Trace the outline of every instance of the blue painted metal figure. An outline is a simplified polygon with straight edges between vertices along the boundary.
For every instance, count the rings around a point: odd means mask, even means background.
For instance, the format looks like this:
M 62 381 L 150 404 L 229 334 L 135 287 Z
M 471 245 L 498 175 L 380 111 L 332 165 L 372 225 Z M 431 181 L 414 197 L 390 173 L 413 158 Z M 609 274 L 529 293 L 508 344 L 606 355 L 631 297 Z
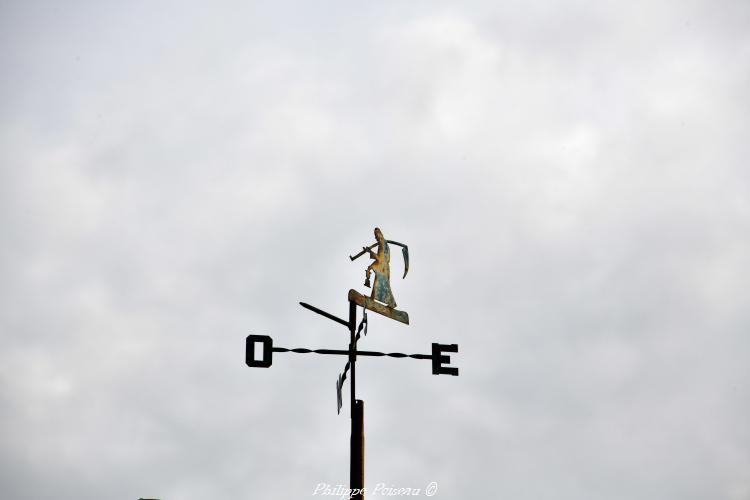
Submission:
M 406 324 L 409 323 L 408 314 L 404 311 L 396 310 L 397 305 L 391 290 L 390 277 L 390 244 L 401 246 L 405 267 L 403 276 L 405 277 L 409 269 L 409 261 L 408 248 L 405 244 L 390 240 L 386 240 L 379 228 L 375 228 L 374 232 L 376 240 L 374 244 L 364 247 L 362 251 L 350 257 L 352 261 L 367 253 L 374 261 L 366 270 L 365 286 L 370 288 L 370 272 L 374 273 L 374 280 L 370 297 L 367 297 L 352 289 L 349 293 L 349 299 L 364 308 L 378 313 Z M 372 250 L 377 247 L 376 251 Z
M 377 254 L 367 247 L 363 247 L 368 253 L 371 259 L 375 260 L 367 269 L 368 279 L 370 270 L 374 273 L 374 277 L 373 288 L 371 298 L 385 304 L 389 307 L 394 308 L 397 306 L 390 287 L 390 248 L 381 231 L 379 228 L 375 228 L 374 233 L 377 243 Z

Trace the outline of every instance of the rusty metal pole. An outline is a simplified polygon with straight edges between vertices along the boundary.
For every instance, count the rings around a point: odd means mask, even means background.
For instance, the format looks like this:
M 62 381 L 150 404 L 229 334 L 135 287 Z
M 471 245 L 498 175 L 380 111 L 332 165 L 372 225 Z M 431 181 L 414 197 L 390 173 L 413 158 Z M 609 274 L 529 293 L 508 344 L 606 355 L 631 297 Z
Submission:
M 356 398 L 355 404 L 352 433 L 352 455 L 353 453 L 352 463 L 354 468 L 354 480 L 352 488 L 357 493 L 352 496 L 353 499 L 364 500 L 364 439 L 363 412 L 364 402 Z
M 350 488 L 354 494 L 351 498 L 355 500 L 364 500 L 364 447 L 363 424 L 363 402 L 356 399 L 356 303 L 350 300 L 349 305 L 350 350 L 349 355 L 351 373 L 350 388 L 351 427 L 350 448 Z

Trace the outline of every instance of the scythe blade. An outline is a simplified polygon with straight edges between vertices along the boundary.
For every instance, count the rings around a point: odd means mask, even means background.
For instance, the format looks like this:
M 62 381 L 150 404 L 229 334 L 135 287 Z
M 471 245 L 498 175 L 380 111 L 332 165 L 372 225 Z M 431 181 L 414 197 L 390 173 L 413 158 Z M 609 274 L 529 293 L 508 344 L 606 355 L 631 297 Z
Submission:
M 389 240 L 384 240 L 393 245 L 401 246 L 401 252 L 404 257 L 404 276 L 400 279 L 406 278 L 406 273 L 410 272 L 409 271 L 409 247 L 397 241 Z
M 402 280 L 407 275 L 409 268 L 409 261 L 408 246 L 402 243 L 391 240 L 386 240 L 387 242 L 401 247 L 405 265 L 405 269 L 404 274 Z
M 409 268 L 409 256 L 408 249 L 407 245 L 402 247 L 402 251 L 405 267 L 404 274 L 402 280 L 407 275 Z

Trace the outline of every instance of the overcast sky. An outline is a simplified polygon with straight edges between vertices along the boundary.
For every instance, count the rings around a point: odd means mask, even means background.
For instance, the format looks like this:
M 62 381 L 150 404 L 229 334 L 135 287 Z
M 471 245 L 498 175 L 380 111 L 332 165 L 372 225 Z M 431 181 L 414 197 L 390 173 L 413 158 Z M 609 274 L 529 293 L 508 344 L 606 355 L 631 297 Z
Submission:
M 347 256 L 373 241 L 372 228 L 409 245 L 412 270 L 403 281 L 401 252 L 393 250 L 393 293 L 412 321 L 409 327 L 373 314 L 362 349 L 428 353 L 432 342 L 457 343 L 460 377 L 432 376 L 430 361 L 370 358 L 358 363 L 357 395 L 365 401 L 366 485 L 420 488 L 435 480 L 438 499 L 567 500 L 749 500 L 750 482 L 750 3 L 741 1 L 269 2 L 109 1 L 49 2 L 5 0 L 0 5 L 0 494 L 8 499 L 310 499 L 318 482 L 348 485 L 349 404 L 337 415 L 334 383 L 345 361 L 333 356 L 277 354 L 269 370 L 244 365 L 244 338 L 250 333 L 271 335 L 278 346 L 346 348 L 347 330 L 298 306 L 300 299 L 345 317 L 349 288 L 363 291 L 365 260 L 350 262 Z

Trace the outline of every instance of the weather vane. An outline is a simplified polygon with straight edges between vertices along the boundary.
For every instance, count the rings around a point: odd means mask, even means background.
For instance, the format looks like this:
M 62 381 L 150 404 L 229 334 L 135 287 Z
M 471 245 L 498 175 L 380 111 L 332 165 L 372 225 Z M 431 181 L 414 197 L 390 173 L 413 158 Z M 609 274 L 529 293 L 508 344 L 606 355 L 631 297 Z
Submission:
M 432 343 L 431 354 L 407 354 L 396 352 L 386 353 L 382 352 L 358 350 L 357 346 L 362 334 L 367 335 L 367 311 L 369 310 L 408 325 L 409 317 L 407 313 L 396 309 L 397 305 L 392 292 L 390 280 L 390 244 L 401 246 L 404 262 L 404 279 L 409 271 L 409 260 L 408 247 L 404 244 L 390 240 L 386 240 L 380 228 L 375 228 L 374 232 L 376 243 L 363 247 L 362 251 L 349 258 L 353 261 L 367 253 L 373 261 L 366 269 L 365 287 L 371 287 L 370 276 L 374 274 L 371 293 L 368 297 L 351 288 L 348 293 L 349 311 L 349 319 L 345 320 L 301 301 L 303 307 L 327 318 L 348 328 L 350 335 L 349 345 L 347 350 L 274 347 L 271 337 L 264 335 L 247 335 L 245 361 L 249 367 L 267 368 L 271 366 L 273 353 L 278 352 L 311 353 L 349 356 L 342 373 L 336 379 L 337 405 L 338 414 L 343 406 L 342 389 L 348 373 L 351 370 L 350 385 L 351 435 L 350 444 L 350 498 L 364 500 L 364 460 L 363 401 L 356 399 L 356 362 L 358 356 L 386 356 L 398 358 L 428 359 L 432 361 L 432 373 L 436 375 L 445 374 L 458 376 L 458 368 L 447 366 L 450 362 L 450 356 L 445 353 L 458 353 L 458 344 L 446 344 Z M 358 305 L 363 308 L 362 319 L 357 327 L 356 309 Z

